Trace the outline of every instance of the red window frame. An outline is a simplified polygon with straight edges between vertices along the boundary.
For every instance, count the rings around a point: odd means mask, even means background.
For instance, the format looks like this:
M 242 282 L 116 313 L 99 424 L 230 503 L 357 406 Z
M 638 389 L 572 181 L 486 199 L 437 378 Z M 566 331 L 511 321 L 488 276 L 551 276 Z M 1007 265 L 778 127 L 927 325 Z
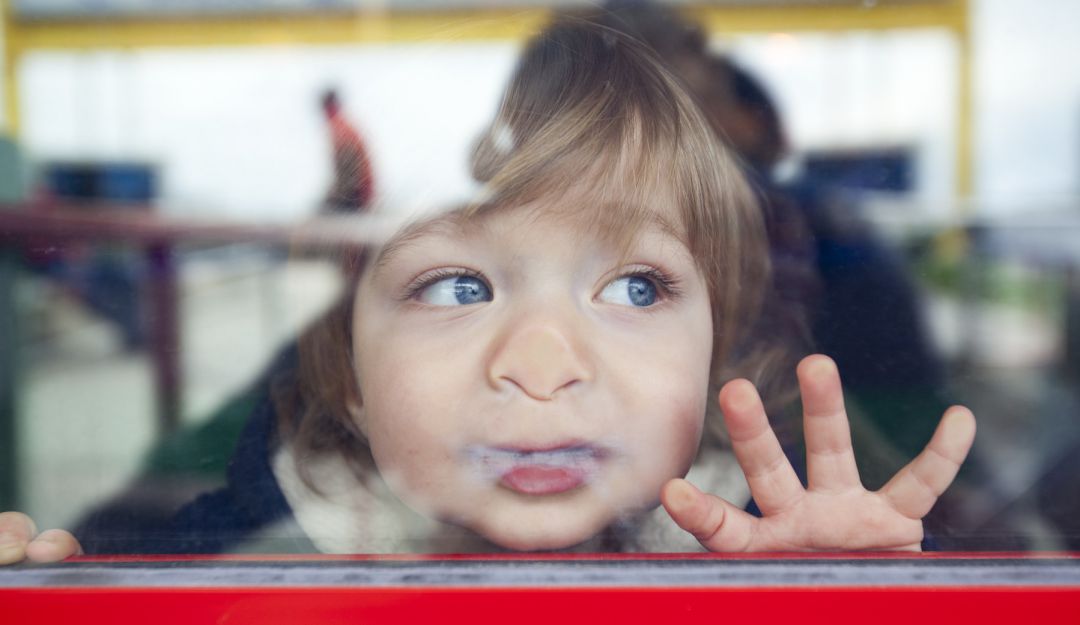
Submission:
M 757 557 L 716 555 L 584 555 L 283 557 L 279 556 L 199 557 L 82 557 L 57 565 L 26 565 L 0 570 L 0 614 L 10 623 L 247 623 L 311 623 L 512 622 L 516 624 L 574 622 L 664 623 L 689 619 L 717 622 L 868 623 L 876 625 L 948 621 L 1016 622 L 1044 618 L 1057 623 L 1080 611 L 1080 553 L 982 554 L 765 555 Z

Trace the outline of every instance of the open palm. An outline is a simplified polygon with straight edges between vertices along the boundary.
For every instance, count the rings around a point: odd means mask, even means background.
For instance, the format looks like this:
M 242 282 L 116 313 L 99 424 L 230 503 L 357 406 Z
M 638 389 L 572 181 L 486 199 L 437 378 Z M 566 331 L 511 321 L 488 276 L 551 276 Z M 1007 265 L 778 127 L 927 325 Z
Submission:
M 803 486 L 770 427 L 756 389 L 745 379 L 727 383 L 718 396 L 734 451 L 755 500 L 763 515 L 759 518 L 718 497 L 700 492 L 686 480 L 674 479 L 666 484 L 660 497 L 665 508 L 678 525 L 695 536 L 708 550 L 728 552 L 831 550 L 919 550 L 923 535 L 922 520 L 956 475 L 971 446 L 975 432 L 975 417 L 965 407 L 948 408 L 926 448 L 878 491 L 866 491 L 861 482 L 855 460 L 839 376 L 835 364 L 827 357 L 817 355 L 804 358 L 797 370 L 804 411 L 808 486 Z

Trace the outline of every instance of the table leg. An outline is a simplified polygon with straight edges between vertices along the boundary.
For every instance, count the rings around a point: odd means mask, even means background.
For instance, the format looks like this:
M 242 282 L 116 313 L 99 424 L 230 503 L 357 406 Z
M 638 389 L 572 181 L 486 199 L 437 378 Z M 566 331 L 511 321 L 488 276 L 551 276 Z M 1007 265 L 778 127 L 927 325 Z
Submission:
M 17 447 L 18 426 L 17 415 L 18 351 L 19 341 L 15 304 L 14 290 L 19 264 L 18 255 L 10 249 L 0 249 L 0 510 L 13 510 L 19 508 L 19 455 Z
M 179 424 L 181 409 L 181 366 L 179 316 L 178 279 L 172 246 L 166 243 L 154 243 L 147 248 L 149 272 L 151 350 L 154 366 L 159 434 L 165 435 L 175 430 Z

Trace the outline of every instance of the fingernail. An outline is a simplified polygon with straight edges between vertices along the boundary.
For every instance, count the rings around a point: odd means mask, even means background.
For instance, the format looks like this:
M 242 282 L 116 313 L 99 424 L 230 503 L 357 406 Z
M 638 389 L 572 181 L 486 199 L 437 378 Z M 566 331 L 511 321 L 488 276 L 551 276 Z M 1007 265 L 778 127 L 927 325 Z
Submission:
M 39 535 L 34 539 L 34 542 L 42 542 L 50 544 L 57 544 L 60 537 L 46 532 Z
M 751 382 L 740 380 L 733 383 L 726 397 L 726 402 L 730 408 L 738 412 L 744 412 L 753 408 L 756 400 L 755 395 L 755 390 Z
M 958 436 L 962 433 L 965 433 L 968 428 L 967 421 L 968 421 L 966 411 L 961 408 L 955 407 L 949 409 L 944 416 L 942 425 L 945 434 L 951 438 Z
M 694 505 L 697 500 L 697 493 L 696 488 L 687 481 L 684 480 L 677 483 L 674 491 L 671 496 L 676 507 L 684 509 Z
M 820 358 L 816 358 L 810 363 L 809 374 L 816 379 L 820 379 L 826 376 L 834 374 L 835 366 L 832 360 L 821 356 Z

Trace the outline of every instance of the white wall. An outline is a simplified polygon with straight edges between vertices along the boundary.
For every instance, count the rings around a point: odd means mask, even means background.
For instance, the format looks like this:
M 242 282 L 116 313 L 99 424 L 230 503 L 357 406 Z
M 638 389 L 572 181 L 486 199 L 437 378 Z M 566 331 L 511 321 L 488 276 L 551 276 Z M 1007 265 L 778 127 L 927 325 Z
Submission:
M 164 175 L 163 197 L 168 211 L 289 219 L 311 213 L 328 185 L 330 172 L 329 143 L 317 98 L 325 86 L 337 85 L 349 117 L 359 126 L 370 144 L 381 198 L 393 205 L 447 201 L 465 194 L 471 186 L 465 167 L 468 147 L 494 112 L 515 58 L 516 46 L 510 43 L 391 45 L 356 48 L 161 50 L 137 52 L 105 51 L 91 54 L 42 52 L 29 55 L 21 67 L 23 138 L 34 159 L 141 159 L 158 163 Z
M 1037 208 L 1041 198 L 1051 202 L 1058 196 L 1080 196 L 1080 3 L 1073 0 L 1041 0 L 1027 3 L 1014 0 L 976 0 L 972 5 L 975 62 L 974 93 L 977 105 L 975 113 L 976 193 L 987 211 L 1017 211 Z
M 874 142 L 916 145 L 919 154 L 920 200 L 933 202 L 950 197 L 954 176 L 957 49 L 951 35 L 943 31 L 900 31 L 892 33 L 859 33 L 739 38 L 728 44 L 734 55 L 763 76 L 779 101 L 797 149 Z M 1075 207 L 1080 193 L 1080 3 L 1075 0 L 1042 0 L 1033 3 L 1014 0 L 971 0 L 974 203 L 975 210 L 989 214 L 1017 213 L 1066 206 Z
M 917 158 L 916 199 L 946 209 L 955 185 L 955 138 L 957 55 L 956 43 L 948 32 L 940 30 L 909 30 L 903 31 L 754 36 L 739 37 L 723 45 L 742 65 L 758 76 L 776 99 L 795 153 L 813 149 L 860 148 L 879 146 L 901 146 L 913 149 Z
M 21 69 L 25 138 L 33 158 L 146 159 L 159 163 L 165 175 L 164 197 L 170 210 L 288 218 L 310 213 L 327 184 L 329 168 L 327 140 L 314 98 L 325 84 L 340 84 L 348 112 L 370 139 L 381 196 L 391 206 L 447 201 L 464 194 L 470 185 L 464 164 L 470 144 L 492 114 L 514 61 L 516 45 L 508 43 L 363 46 L 351 48 L 170 50 L 137 52 L 39 53 L 28 56 Z M 899 144 L 915 146 L 920 156 L 919 194 L 945 198 L 951 193 L 955 55 L 944 33 L 919 31 L 880 35 L 855 34 L 788 37 L 744 37 L 724 44 L 775 91 L 797 149 Z
M 469 145 L 494 110 L 518 47 L 508 42 L 308 48 L 238 48 L 31 54 L 20 67 L 23 137 L 31 158 L 149 159 L 163 167 L 165 205 L 172 211 L 289 219 L 311 213 L 327 185 L 330 167 L 327 140 L 315 99 L 324 85 L 339 84 L 348 112 L 370 140 L 381 197 L 391 206 L 446 202 L 465 194 L 471 185 L 464 166 Z M 957 57 L 956 43 L 946 31 L 918 30 L 891 32 L 752 36 L 717 42 L 760 76 L 777 97 L 796 149 L 894 144 L 914 146 L 919 156 L 918 198 L 948 208 L 955 182 L 954 170 Z M 1080 1 L 1046 0 L 1033 4 L 1002 0 L 973 0 L 976 195 L 983 210 L 1022 210 L 1033 198 L 1080 194 L 1080 72 L 1074 67 L 1080 56 Z

